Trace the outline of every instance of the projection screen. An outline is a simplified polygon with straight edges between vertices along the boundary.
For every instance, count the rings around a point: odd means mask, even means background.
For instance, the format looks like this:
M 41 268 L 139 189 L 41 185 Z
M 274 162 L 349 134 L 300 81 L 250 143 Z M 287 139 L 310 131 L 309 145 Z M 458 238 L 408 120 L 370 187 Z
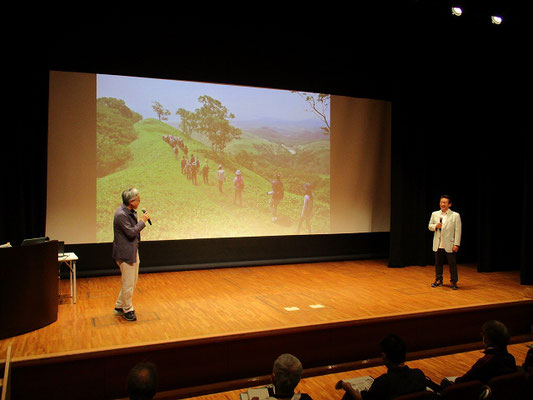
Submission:
M 390 152 L 391 102 L 307 92 L 173 80 L 50 71 L 46 235 L 71 244 L 109 242 L 113 240 L 113 215 L 121 203 L 121 191 L 131 187 L 139 188 L 141 199 L 140 209 L 147 208 L 153 224 L 142 231 L 142 240 L 165 240 L 199 238 L 274 236 L 303 234 L 389 232 L 390 196 Z

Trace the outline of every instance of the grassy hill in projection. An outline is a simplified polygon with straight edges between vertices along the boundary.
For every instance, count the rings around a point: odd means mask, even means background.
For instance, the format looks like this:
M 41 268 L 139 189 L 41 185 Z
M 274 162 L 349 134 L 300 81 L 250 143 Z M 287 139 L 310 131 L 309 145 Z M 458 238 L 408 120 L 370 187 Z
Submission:
M 310 180 L 315 186 L 315 211 L 312 223 L 314 232 L 329 232 L 329 141 L 306 143 L 300 146 L 291 142 L 292 153 L 282 144 L 269 141 L 244 131 L 242 139 L 230 143 L 223 155 L 214 154 L 206 143 L 186 136 L 176 128 L 155 119 L 146 119 L 133 124 L 138 137 L 127 146 L 132 158 L 119 169 L 97 180 L 97 242 L 113 241 L 112 217 L 120 203 L 120 192 L 129 187 L 137 187 L 141 194 L 141 208 L 145 207 L 149 210 L 153 224 L 143 231 L 143 240 L 161 240 L 203 237 L 282 235 L 295 233 L 303 202 L 303 184 Z M 209 168 L 208 183 L 204 183 L 200 172 L 196 186 L 182 174 L 180 162 L 184 154 L 181 149 L 177 153 L 162 139 L 162 135 L 173 135 L 182 138 L 188 149 L 188 158 L 193 154 L 200 158 L 200 169 L 208 162 Z M 272 223 L 269 207 L 270 196 L 266 194 L 271 188 L 271 181 L 277 171 L 281 171 L 285 188 L 285 196 L 278 209 L 278 221 Z M 234 192 L 233 181 L 237 169 L 242 170 L 245 186 L 242 197 L 242 207 L 233 203 Z M 216 180 L 217 166 L 222 164 L 227 177 L 223 187 L 224 193 L 219 192 Z M 317 163 L 322 165 L 322 174 L 317 171 Z

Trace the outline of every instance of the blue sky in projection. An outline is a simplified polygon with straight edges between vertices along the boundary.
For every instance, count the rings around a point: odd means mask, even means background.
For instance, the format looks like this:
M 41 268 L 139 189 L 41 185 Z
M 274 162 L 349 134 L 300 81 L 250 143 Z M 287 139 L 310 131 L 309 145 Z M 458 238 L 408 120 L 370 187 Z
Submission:
M 291 91 L 240 86 L 194 82 L 107 75 L 97 75 L 97 98 L 104 97 L 112 97 L 124 100 L 129 108 L 139 113 L 145 118 L 158 118 L 152 107 L 154 102 L 158 102 L 171 112 L 168 122 L 179 122 L 179 116 L 175 114 L 178 108 L 183 108 L 192 112 L 203 105 L 197 100 L 200 96 L 207 95 L 220 101 L 229 111 L 235 115 L 235 121 L 246 121 L 262 119 L 268 120 L 305 121 L 309 119 L 309 123 L 315 125 L 318 121 L 303 98 Z

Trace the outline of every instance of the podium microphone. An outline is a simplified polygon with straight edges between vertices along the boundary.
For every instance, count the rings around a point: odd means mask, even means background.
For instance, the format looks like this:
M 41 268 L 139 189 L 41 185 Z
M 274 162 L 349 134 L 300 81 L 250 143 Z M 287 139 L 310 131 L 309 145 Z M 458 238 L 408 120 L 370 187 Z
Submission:
M 145 212 L 146 214 L 146 209 L 144 208 L 142 208 L 143 215 Z M 152 224 L 151 219 L 148 219 L 148 222 L 151 226 Z M 442 218 L 441 219 L 442 221 Z

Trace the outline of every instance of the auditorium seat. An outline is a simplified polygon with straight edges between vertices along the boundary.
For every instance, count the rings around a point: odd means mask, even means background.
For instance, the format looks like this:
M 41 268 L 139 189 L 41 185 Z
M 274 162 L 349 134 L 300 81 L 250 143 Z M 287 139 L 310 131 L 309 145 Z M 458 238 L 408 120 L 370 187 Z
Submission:
M 432 391 L 426 390 L 427 391 L 417 392 L 413 393 L 399 396 L 394 399 L 395 400 L 415 400 L 430 399 L 432 400 L 441 398 L 437 394 Z
M 452 384 L 448 386 L 442 391 L 441 395 L 441 399 L 456 400 L 478 400 L 486 398 L 485 387 L 481 381 L 471 381 L 462 383 Z
M 529 373 L 531 374 L 527 374 L 526 381 L 526 387 L 525 389 L 527 394 L 529 398 L 533 398 L 533 373 Z
M 490 399 L 498 400 L 502 399 L 509 400 L 518 400 L 527 398 L 525 394 L 526 388 L 526 376 L 524 372 L 521 371 L 513 373 L 499 376 L 490 379 L 487 384 L 491 391 L 491 395 Z

